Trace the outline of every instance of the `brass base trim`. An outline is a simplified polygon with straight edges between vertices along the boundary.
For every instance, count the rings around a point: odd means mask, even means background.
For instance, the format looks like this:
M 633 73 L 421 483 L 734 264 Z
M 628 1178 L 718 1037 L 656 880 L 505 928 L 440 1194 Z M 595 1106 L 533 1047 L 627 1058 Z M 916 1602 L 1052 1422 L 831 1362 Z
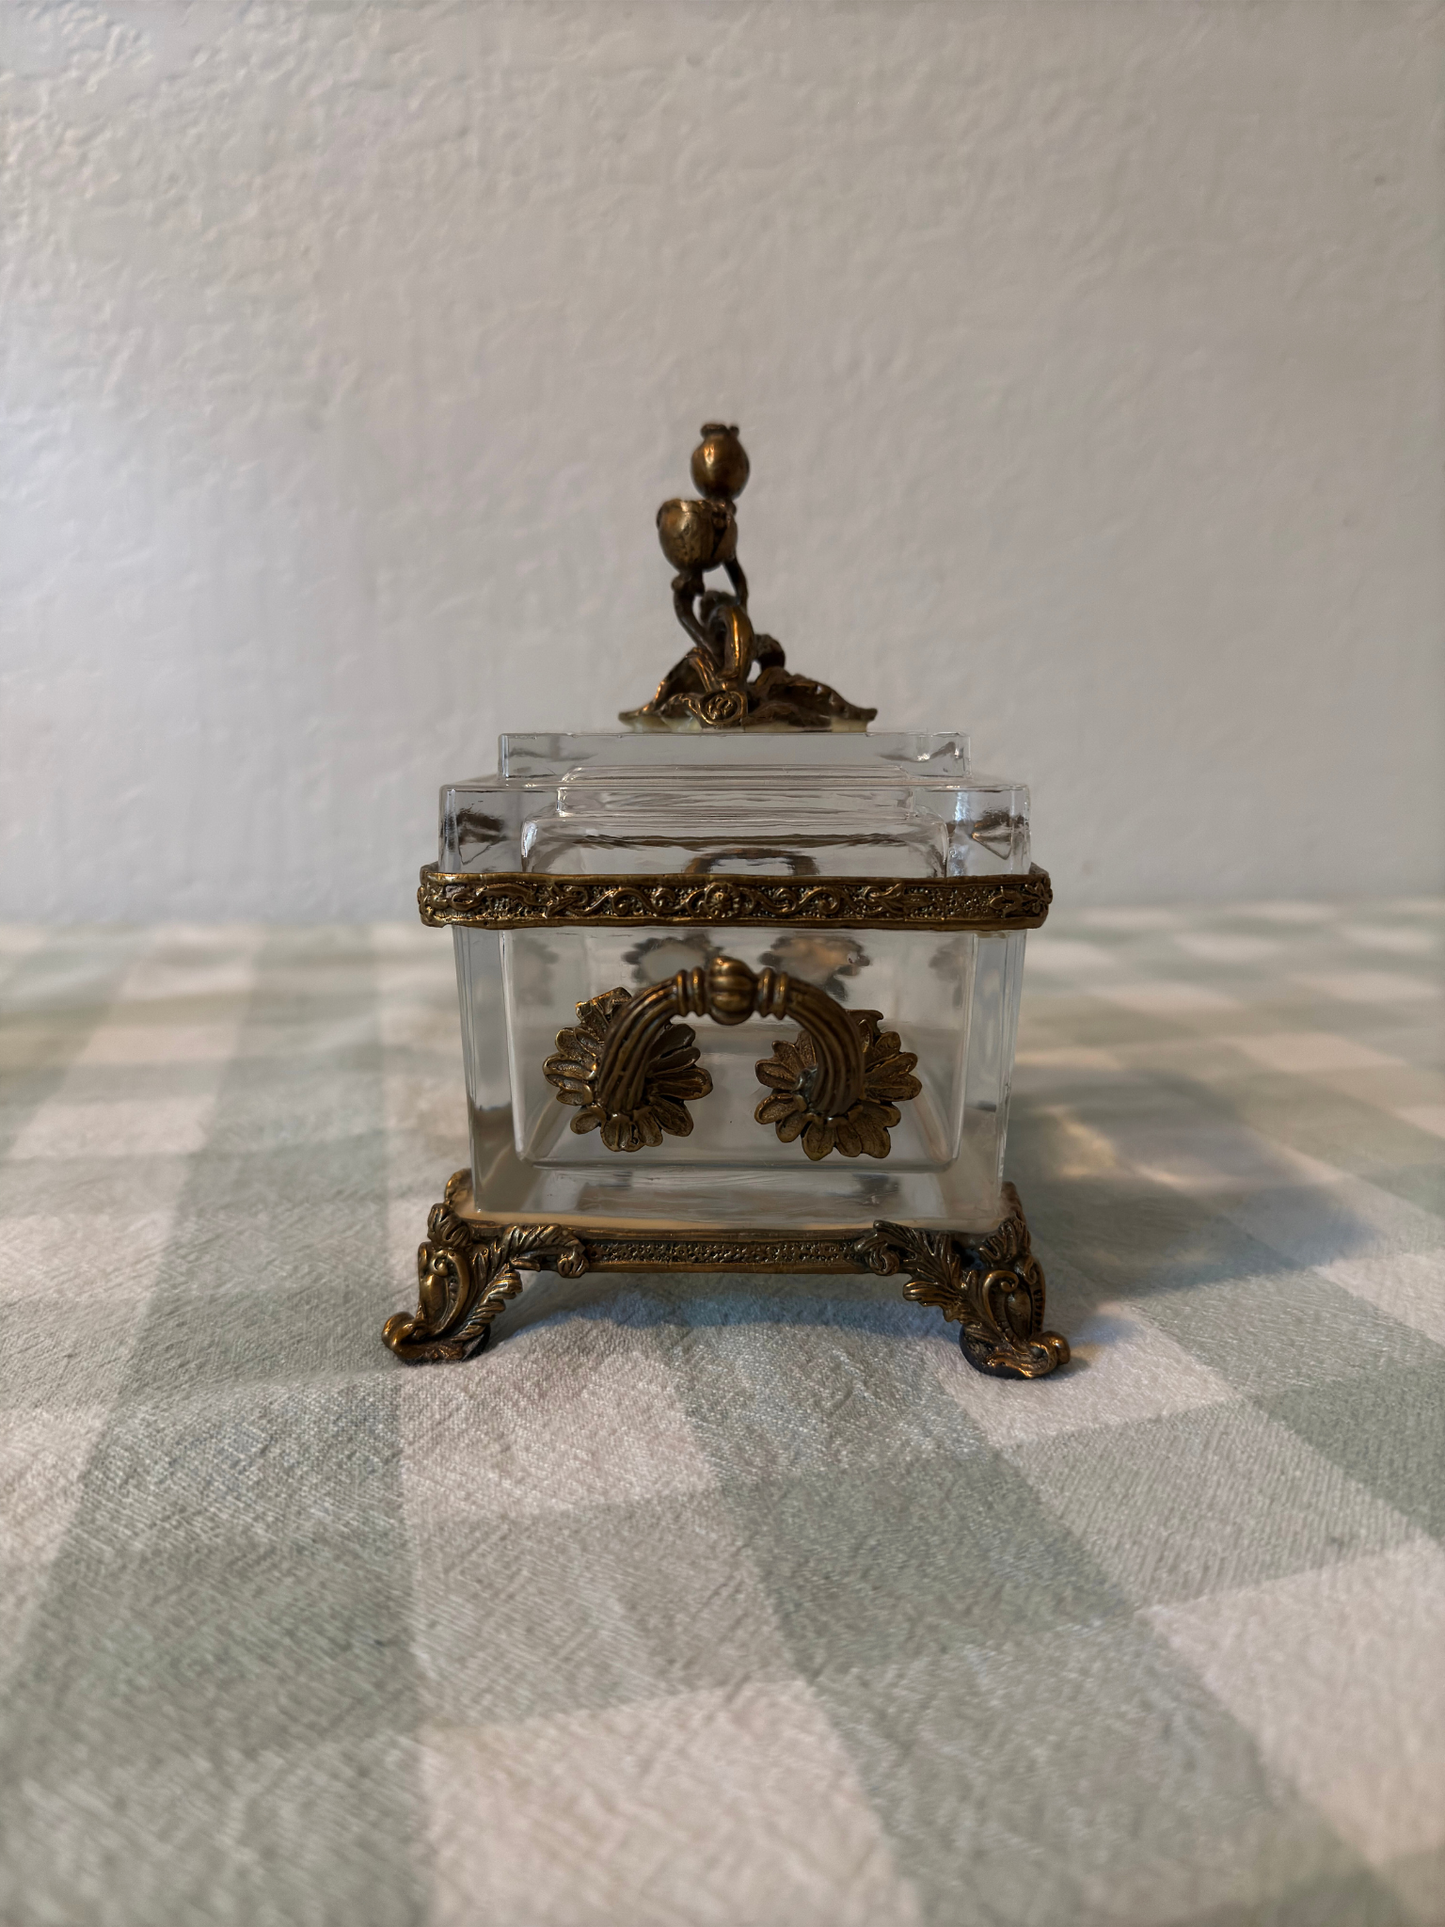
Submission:
M 463 1216 L 454 1207 L 470 1189 L 470 1173 L 458 1172 L 449 1182 L 445 1201 L 433 1206 L 418 1254 L 419 1297 L 416 1314 L 397 1313 L 384 1325 L 383 1340 L 405 1363 L 458 1361 L 485 1350 L 495 1318 L 524 1288 L 524 1274 L 550 1269 L 570 1278 L 592 1271 L 759 1271 L 904 1275 L 903 1294 L 917 1303 L 934 1306 L 960 1328 L 960 1345 L 967 1362 L 986 1375 L 1013 1378 L 1044 1377 L 1069 1360 L 1069 1347 L 1062 1335 L 1044 1330 L 1045 1284 L 1017 1192 L 1010 1183 L 1002 1187 L 1008 1215 L 988 1234 L 927 1230 L 877 1220 L 870 1230 L 831 1237 L 764 1231 L 735 1235 L 529 1224 L 502 1226 Z

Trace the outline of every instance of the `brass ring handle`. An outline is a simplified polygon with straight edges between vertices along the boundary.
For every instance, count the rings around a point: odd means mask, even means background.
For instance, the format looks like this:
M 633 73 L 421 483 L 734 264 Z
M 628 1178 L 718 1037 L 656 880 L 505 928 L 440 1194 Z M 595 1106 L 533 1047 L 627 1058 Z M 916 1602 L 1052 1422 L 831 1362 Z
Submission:
M 664 1132 L 685 1137 L 693 1128 L 685 1100 L 709 1094 L 712 1078 L 699 1064 L 692 1031 L 675 1020 L 693 1014 L 730 1026 L 758 1016 L 799 1021 L 801 1034 L 758 1065 L 758 1075 L 771 1092 L 754 1113 L 760 1123 L 772 1123 L 784 1143 L 802 1137 L 805 1153 L 816 1161 L 836 1148 L 846 1155 L 888 1156 L 890 1126 L 901 1120 L 892 1098 L 912 1098 L 922 1086 L 911 1075 L 917 1057 L 900 1051 L 897 1034 L 880 1032 L 878 1012 L 848 1012 L 821 988 L 768 968 L 756 973 L 736 958 L 720 957 L 633 995 L 621 987 L 577 1006 L 579 1024 L 557 1033 L 557 1051 L 543 1067 L 561 1102 L 579 1107 L 574 1133 L 599 1128 L 607 1148 L 626 1152 L 660 1144 Z

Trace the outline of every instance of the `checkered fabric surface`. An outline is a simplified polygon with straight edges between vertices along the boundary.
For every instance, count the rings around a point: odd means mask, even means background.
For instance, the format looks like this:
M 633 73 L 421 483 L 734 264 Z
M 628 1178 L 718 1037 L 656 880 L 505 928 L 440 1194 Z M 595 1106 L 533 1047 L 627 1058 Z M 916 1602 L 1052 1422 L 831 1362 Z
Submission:
M 1052 1381 L 1002 1384 L 972 1373 L 942 1321 L 876 1280 L 636 1279 L 461 1366 L 403 1368 L 379 1344 L 383 1317 L 414 1302 L 413 1250 L 443 1179 L 466 1159 L 450 944 L 424 929 L 7 931 L 0 1250 L 5 1312 L 0 1468 L 5 1924 L 426 1923 L 449 1927 L 914 1927 L 1421 1923 L 1445 1921 L 1445 1095 L 1439 903 L 1061 914 L 1031 944 L 1010 1159 L 1076 1362 Z

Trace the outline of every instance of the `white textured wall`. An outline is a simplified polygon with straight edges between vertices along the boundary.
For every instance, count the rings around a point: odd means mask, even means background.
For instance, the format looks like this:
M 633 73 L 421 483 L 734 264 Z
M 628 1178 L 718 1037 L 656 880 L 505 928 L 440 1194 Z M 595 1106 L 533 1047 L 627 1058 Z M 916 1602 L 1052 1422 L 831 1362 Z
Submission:
M 498 729 L 605 724 L 680 652 L 652 523 L 706 415 L 740 421 L 755 464 L 742 533 L 759 618 L 806 668 L 902 725 L 970 726 L 981 763 L 1033 781 L 1039 854 L 1075 901 L 1435 887 L 1443 852 L 1440 9 L 1383 0 L 845 5 L 523 0 L 38 5 L 6 0 L 3 515 L 2 912 L 24 916 L 405 915 L 416 866 L 431 853 L 436 784 L 487 766 Z

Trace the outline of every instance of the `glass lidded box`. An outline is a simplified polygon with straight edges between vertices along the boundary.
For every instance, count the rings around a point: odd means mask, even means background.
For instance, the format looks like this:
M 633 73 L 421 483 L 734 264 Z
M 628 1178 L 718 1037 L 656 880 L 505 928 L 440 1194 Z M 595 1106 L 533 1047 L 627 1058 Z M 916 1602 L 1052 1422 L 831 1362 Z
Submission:
M 450 1179 L 419 1252 L 419 1308 L 388 1320 L 385 1341 L 408 1362 L 466 1358 L 520 1320 L 527 1277 L 633 1271 L 868 1273 L 902 1277 L 905 1293 L 958 1323 L 965 1358 L 988 1374 L 1036 1378 L 1068 1360 L 1067 1342 L 1043 1328 L 1044 1283 L 1003 1158 L 1026 933 L 1048 914 L 1049 878 L 1031 862 L 1027 789 L 971 772 L 965 735 L 873 732 L 874 712 L 787 668 L 782 647 L 752 627 L 733 504 L 749 473 L 735 428 L 707 423 L 691 464 L 700 499 L 665 502 L 657 521 L 689 650 L 619 733 L 502 736 L 497 773 L 443 787 L 439 862 L 422 871 L 421 917 L 455 933 L 472 1166 Z M 730 588 L 708 590 L 706 573 L 721 568 Z

